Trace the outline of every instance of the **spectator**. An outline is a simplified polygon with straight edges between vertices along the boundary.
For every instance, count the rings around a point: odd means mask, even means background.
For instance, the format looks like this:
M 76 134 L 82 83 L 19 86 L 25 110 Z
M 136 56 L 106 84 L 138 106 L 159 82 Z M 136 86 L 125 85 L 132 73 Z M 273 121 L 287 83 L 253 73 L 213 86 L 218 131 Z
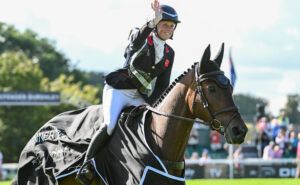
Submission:
M 286 139 L 285 135 L 285 131 L 282 127 L 279 132 L 278 133 L 278 134 L 275 139 L 275 143 L 278 144 L 281 149 L 284 150 L 285 148 Z
M 288 139 L 290 135 L 291 132 L 296 132 L 293 124 L 289 124 L 286 131 L 286 138 Z M 297 136 L 296 137 L 297 139 Z
M 263 151 L 264 148 L 269 144 L 270 140 L 269 136 L 267 132 L 267 118 L 265 117 L 261 117 L 256 124 L 257 133 L 256 140 L 256 144 L 258 148 L 258 156 L 261 157 L 262 157 Z
M 272 119 L 271 123 L 272 137 L 272 138 L 270 139 L 275 140 L 276 136 L 277 136 L 279 131 L 280 131 L 280 126 L 278 121 L 275 117 L 274 119 Z
M 272 157 L 271 155 L 272 159 L 278 159 L 282 158 L 283 152 L 283 151 L 278 144 L 275 144 L 273 148 L 273 154 Z
M 298 134 L 298 140 L 297 153 L 296 157 L 297 161 L 297 168 L 295 177 L 298 178 L 300 177 L 300 131 Z
M 272 159 L 273 153 L 273 151 L 274 153 L 273 148 L 275 144 L 274 141 L 270 141 L 269 143 L 270 144 L 266 146 L 263 151 L 263 159 L 266 160 Z
M 210 159 L 209 153 L 208 149 L 204 148 L 202 152 L 202 154 L 200 160 L 201 161 L 206 161 Z
M 297 152 L 298 139 L 297 136 L 296 131 L 290 131 L 288 140 L 289 150 L 289 151 L 293 156 L 293 157 L 297 156 L 295 155 Z
M 222 148 L 221 139 L 221 135 L 216 131 L 212 130 L 210 133 L 210 137 L 211 143 L 210 148 L 211 146 L 211 150 L 215 151 L 220 149 Z
M 199 163 L 197 163 L 201 166 L 204 166 L 208 160 L 209 161 L 211 159 L 209 155 L 209 152 L 205 147 L 202 152 L 201 157 L 199 159 Z
M 233 154 L 233 159 L 236 160 L 240 160 L 244 158 L 242 151 L 242 146 L 239 146 L 235 151 Z M 239 161 L 237 161 L 234 163 L 235 169 L 240 170 L 241 168 L 241 163 L 240 165 Z
M 242 148 L 240 145 L 235 151 L 233 154 L 233 159 L 238 160 L 243 159 Z
M 286 110 L 285 109 L 281 109 L 279 113 L 278 119 L 279 125 L 281 125 L 283 127 L 287 128 L 287 127 L 289 124 L 290 123 L 289 118 L 286 113 Z
M 193 160 L 198 160 L 199 158 L 199 153 L 197 152 L 192 152 L 190 159 Z

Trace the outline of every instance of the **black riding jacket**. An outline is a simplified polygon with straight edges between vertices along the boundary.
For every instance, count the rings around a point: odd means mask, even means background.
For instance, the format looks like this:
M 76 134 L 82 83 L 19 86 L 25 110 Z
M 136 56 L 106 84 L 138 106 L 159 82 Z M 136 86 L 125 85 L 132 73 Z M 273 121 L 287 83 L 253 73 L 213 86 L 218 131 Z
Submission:
M 157 99 L 168 86 L 170 81 L 171 72 L 173 64 L 174 58 L 174 52 L 172 48 L 166 43 L 164 49 L 164 54 L 161 60 L 155 65 L 155 50 L 152 35 L 153 28 L 149 28 L 147 24 L 140 29 L 132 29 L 129 38 L 130 42 L 125 51 L 124 56 L 126 60 L 122 68 L 112 72 L 107 75 L 105 79 L 107 84 L 117 89 L 137 89 L 144 98 L 146 102 L 150 104 L 154 103 Z

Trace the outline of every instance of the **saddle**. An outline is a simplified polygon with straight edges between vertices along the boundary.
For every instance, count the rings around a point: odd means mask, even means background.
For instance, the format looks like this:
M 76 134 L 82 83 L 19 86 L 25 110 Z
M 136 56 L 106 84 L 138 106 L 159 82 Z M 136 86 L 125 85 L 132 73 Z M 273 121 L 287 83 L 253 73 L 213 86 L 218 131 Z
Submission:
M 77 174 L 76 178 L 77 182 L 78 182 L 84 185 L 91 185 L 93 182 L 95 178 L 97 172 L 95 170 L 95 165 L 93 159 L 89 161 L 85 162 L 81 167 Z M 92 146 L 97 148 L 89 148 L 88 151 L 94 153 L 93 156 L 95 156 L 103 150 L 106 146 L 105 146 L 110 138 L 106 133 L 107 133 L 107 127 L 106 125 L 102 125 L 98 130 L 94 138 L 91 142 L 90 147 Z M 118 124 L 121 124 L 127 122 L 125 121 L 130 121 L 135 117 L 140 114 L 143 110 L 142 106 L 138 107 L 131 106 L 124 108 L 121 113 L 118 120 Z M 88 159 L 90 158 L 89 156 Z
M 132 119 L 140 115 L 141 115 L 141 114 L 145 109 L 146 105 L 141 105 L 136 107 L 134 106 L 129 106 L 124 108 L 121 113 L 118 120 L 118 123 L 124 123 L 126 121 L 130 121 L 130 119 Z

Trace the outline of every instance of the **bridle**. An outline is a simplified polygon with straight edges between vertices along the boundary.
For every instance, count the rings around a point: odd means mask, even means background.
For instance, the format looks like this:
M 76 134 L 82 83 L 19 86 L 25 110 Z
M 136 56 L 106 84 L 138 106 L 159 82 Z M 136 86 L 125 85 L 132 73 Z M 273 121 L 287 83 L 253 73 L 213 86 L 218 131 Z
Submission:
M 224 135 L 228 126 L 230 123 L 235 117 L 240 115 L 238 111 L 238 109 L 235 105 L 230 107 L 222 108 L 218 111 L 212 112 L 206 97 L 205 96 L 202 87 L 202 82 L 208 80 L 212 80 L 216 82 L 219 87 L 224 88 L 229 88 L 230 84 L 230 83 L 226 77 L 224 76 L 224 72 L 222 71 L 215 71 L 199 75 L 198 67 L 196 66 L 195 68 L 196 90 L 194 98 L 193 105 L 192 109 L 194 110 L 194 106 L 195 106 L 197 102 L 196 100 L 198 95 L 200 96 L 203 104 L 203 108 L 207 111 L 209 116 L 210 116 L 210 121 L 208 121 L 210 128 L 217 131 L 221 134 Z M 216 118 L 216 116 L 228 112 L 233 112 L 233 114 L 229 120 L 223 125 L 222 125 L 221 121 Z M 220 83 L 217 79 L 218 76 L 221 76 L 223 80 L 224 79 L 226 80 L 225 85 L 219 85 Z M 195 65 L 199 65 L 198 63 Z
M 193 110 L 196 105 L 197 101 L 197 97 L 200 96 L 201 99 L 205 110 L 208 114 L 210 118 L 210 120 L 206 122 L 201 121 L 198 119 L 193 119 L 185 117 L 167 113 L 161 112 L 154 108 L 148 105 L 145 106 L 146 108 L 147 109 L 154 113 L 158 115 L 175 119 L 180 120 L 184 122 L 200 123 L 208 126 L 213 130 L 217 130 L 220 134 L 224 135 L 228 126 L 230 123 L 235 117 L 240 115 L 236 106 L 232 106 L 220 109 L 220 110 L 213 112 L 212 111 L 205 95 L 202 88 L 202 82 L 206 81 L 207 80 L 212 80 L 217 82 L 217 84 L 220 83 L 217 78 L 218 76 L 224 78 L 228 79 L 224 76 L 224 72 L 222 71 L 215 71 L 207 73 L 200 75 L 197 69 L 199 69 L 199 64 L 198 62 L 194 68 L 195 70 L 195 77 L 196 87 L 193 100 L 192 108 Z M 173 161 L 163 161 L 169 170 L 170 169 L 183 170 L 184 168 L 184 161 L 175 162 Z M 233 114 L 229 120 L 223 125 L 222 125 L 221 121 L 215 117 L 219 115 L 228 112 L 233 112 Z M 228 84 L 223 85 L 223 88 L 227 88 L 232 85 L 228 82 Z
M 206 122 L 200 121 L 198 120 L 200 119 L 193 119 L 181 116 L 177 116 L 177 115 L 160 112 L 156 109 L 148 105 L 145 107 L 149 110 L 158 115 L 159 115 L 180 120 L 189 122 L 198 123 L 202 124 L 207 125 L 213 130 L 217 130 L 220 134 L 224 135 L 228 126 L 230 123 L 235 117 L 240 115 L 238 111 L 238 108 L 234 105 L 235 106 L 226 107 L 214 112 L 211 111 L 211 109 L 202 89 L 202 82 L 208 80 L 219 81 L 215 78 L 219 75 L 223 76 L 227 79 L 224 75 L 224 71 L 215 71 L 207 73 L 200 75 L 198 70 L 196 70 L 200 67 L 196 66 L 200 64 L 198 62 L 195 67 L 194 66 L 195 71 L 195 75 L 196 87 L 195 94 L 193 102 L 193 109 L 197 102 L 197 96 L 200 96 L 203 104 L 204 109 L 207 111 L 209 116 L 210 116 L 210 120 Z M 223 125 L 222 125 L 221 121 L 216 118 L 216 116 L 227 112 L 233 112 L 233 114 L 229 120 Z M 229 85 L 230 87 L 230 83 L 224 86 L 224 88 L 228 88 Z

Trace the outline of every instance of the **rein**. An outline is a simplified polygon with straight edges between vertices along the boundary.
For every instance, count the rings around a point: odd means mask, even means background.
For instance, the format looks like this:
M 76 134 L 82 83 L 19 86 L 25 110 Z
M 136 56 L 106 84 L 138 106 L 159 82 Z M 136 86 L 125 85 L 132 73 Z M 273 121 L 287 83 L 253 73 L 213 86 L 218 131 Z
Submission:
M 162 116 L 176 119 L 187 122 L 191 122 L 207 125 L 209 126 L 210 125 L 206 122 L 199 121 L 198 119 L 193 119 L 185 117 L 179 116 L 173 114 L 163 113 L 165 112 L 160 112 L 156 109 L 148 105 L 147 104 L 146 109 L 147 109 L 156 114 Z

